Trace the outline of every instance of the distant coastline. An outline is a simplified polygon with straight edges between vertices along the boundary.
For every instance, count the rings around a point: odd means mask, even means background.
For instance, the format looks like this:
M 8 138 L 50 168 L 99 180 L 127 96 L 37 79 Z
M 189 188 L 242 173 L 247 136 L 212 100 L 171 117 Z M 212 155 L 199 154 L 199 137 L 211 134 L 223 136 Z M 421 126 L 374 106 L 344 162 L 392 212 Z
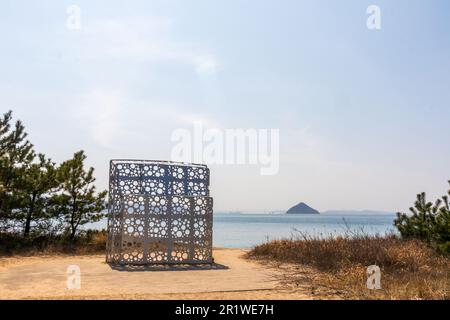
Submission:
M 393 212 L 386 211 L 366 210 L 326 210 L 328 211 L 321 212 L 321 214 L 338 215 L 394 215 L 397 213 Z
M 319 213 L 322 215 L 394 215 L 397 213 L 388 211 L 366 210 L 327 210 Z M 286 215 L 286 210 L 282 210 L 260 211 L 231 211 L 222 210 L 214 212 L 214 214 L 225 215 L 229 215 L 233 214 L 240 215 L 253 215 L 257 214 L 259 215 L 263 214 L 270 215 Z

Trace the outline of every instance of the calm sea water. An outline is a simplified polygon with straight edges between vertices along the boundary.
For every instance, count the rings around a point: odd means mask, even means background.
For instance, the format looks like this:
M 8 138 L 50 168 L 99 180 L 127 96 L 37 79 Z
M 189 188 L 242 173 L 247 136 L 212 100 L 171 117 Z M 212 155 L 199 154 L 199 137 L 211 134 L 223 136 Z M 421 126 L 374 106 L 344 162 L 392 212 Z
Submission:
M 213 230 L 214 246 L 218 247 L 239 248 L 249 248 L 253 246 L 269 240 L 279 239 L 299 235 L 298 230 L 305 235 L 327 237 L 341 235 L 358 232 L 363 232 L 366 234 L 384 234 L 396 232 L 393 226 L 394 214 L 358 215 L 354 214 L 344 215 L 329 214 L 311 215 L 264 214 L 215 214 Z
M 237 214 L 225 213 L 223 214 L 214 214 L 213 233 L 214 247 L 241 248 L 249 248 L 253 246 L 264 242 L 268 240 L 287 238 L 298 235 L 298 231 L 310 236 L 315 236 L 326 237 L 349 234 L 349 232 L 363 232 L 366 234 L 383 234 L 396 232 L 393 226 L 394 214 L 329 214 L 323 213 L 319 215 L 298 215 L 276 214 Z M 101 229 L 106 227 L 106 220 L 89 226 L 91 228 Z

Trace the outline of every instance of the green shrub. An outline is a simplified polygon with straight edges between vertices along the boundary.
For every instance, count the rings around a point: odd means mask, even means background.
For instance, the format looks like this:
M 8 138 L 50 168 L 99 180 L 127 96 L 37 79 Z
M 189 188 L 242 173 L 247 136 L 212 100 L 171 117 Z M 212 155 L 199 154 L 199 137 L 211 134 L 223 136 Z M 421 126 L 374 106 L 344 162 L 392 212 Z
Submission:
M 397 218 L 394 223 L 403 238 L 414 238 L 426 241 L 436 246 L 439 251 L 449 254 L 450 252 L 450 208 L 449 203 L 450 189 L 447 194 L 433 203 L 426 200 L 426 196 L 424 192 L 417 195 L 417 199 L 413 207 L 409 208 L 412 214 L 408 215 L 404 213 L 397 213 Z

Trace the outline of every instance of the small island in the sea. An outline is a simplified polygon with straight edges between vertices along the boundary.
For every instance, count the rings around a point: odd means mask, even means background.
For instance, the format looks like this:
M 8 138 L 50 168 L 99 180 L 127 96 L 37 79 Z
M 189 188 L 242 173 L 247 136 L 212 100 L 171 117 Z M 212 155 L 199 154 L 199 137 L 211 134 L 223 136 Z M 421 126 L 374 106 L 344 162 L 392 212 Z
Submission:
M 320 212 L 315 209 L 312 208 L 306 204 L 302 202 L 298 204 L 289 209 L 286 213 L 289 214 L 320 214 Z

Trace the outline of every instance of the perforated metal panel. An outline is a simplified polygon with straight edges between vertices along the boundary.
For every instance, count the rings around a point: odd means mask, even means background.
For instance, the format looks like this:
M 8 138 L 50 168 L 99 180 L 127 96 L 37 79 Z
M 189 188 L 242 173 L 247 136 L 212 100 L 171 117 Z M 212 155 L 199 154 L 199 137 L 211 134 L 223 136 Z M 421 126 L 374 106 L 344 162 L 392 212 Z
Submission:
M 131 160 L 111 160 L 110 165 L 108 231 L 106 262 L 121 264 L 181 264 L 212 263 L 212 230 L 213 200 L 209 195 L 209 169 L 203 165 L 199 165 L 157 161 Z

